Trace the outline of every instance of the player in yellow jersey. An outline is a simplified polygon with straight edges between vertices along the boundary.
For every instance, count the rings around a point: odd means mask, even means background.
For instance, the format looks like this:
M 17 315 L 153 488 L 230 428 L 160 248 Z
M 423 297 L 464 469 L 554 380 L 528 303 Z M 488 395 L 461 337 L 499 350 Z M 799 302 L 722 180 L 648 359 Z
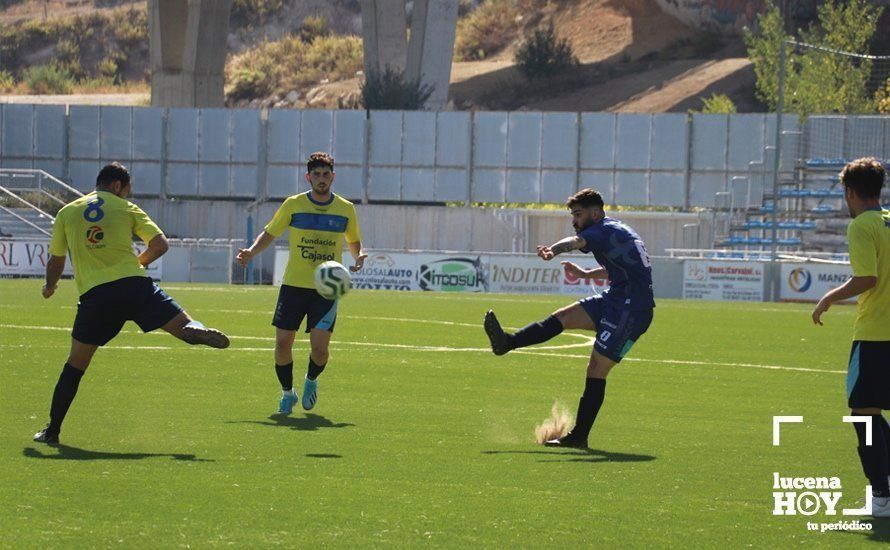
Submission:
M 169 246 L 162 230 L 137 206 L 125 199 L 131 194 L 130 174 L 124 166 L 114 163 L 102 168 L 97 177 L 96 190 L 68 204 L 59 211 L 54 223 L 46 270 L 46 281 L 42 291 L 44 298 L 52 297 L 63 272 L 66 256 L 70 253 L 79 299 L 73 328 L 71 350 L 53 393 L 49 425 L 34 436 L 35 441 L 58 445 L 61 425 L 74 398 L 81 379 L 98 347 L 103 346 L 119 333 L 126 321 L 133 320 L 145 333 L 160 328 L 190 344 L 202 344 L 217 348 L 226 348 L 230 342 L 223 332 L 206 327 L 194 320 L 146 275 L 145 267 L 164 254 Z M 137 257 L 133 248 L 134 233 L 149 247 Z
M 852 220 L 847 229 L 850 258 L 853 276 L 842 285 L 826 293 L 818 303 L 812 314 L 814 323 L 822 325 L 821 316 L 835 302 L 858 296 L 852 347 L 846 385 L 848 404 L 854 415 L 870 417 L 870 423 L 854 423 L 858 440 L 858 451 L 864 472 L 872 488 L 872 514 L 876 517 L 890 517 L 890 428 L 881 411 L 890 409 L 890 212 L 881 208 L 880 200 L 885 181 L 885 167 L 875 158 L 861 158 L 847 164 L 840 175 L 845 191 L 845 198 Z
M 333 260 L 341 263 L 344 239 L 354 259 L 353 272 L 360 270 L 367 256 L 363 251 L 358 223 L 353 204 L 332 192 L 331 188 L 335 178 L 333 157 L 325 153 L 317 152 L 309 156 L 305 178 L 311 187 L 309 191 L 287 198 L 263 231 L 249 248 L 240 250 L 236 259 L 244 266 L 287 230 L 289 241 L 289 257 L 272 322 L 276 329 L 275 370 L 282 389 L 282 396 L 279 402 L 279 414 L 290 414 L 298 398 L 293 386 L 293 358 L 292 349 L 296 334 L 306 316 L 306 330 L 310 335 L 310 351 L 307 374 L 303 386 L 302 406 L 306 410 L 312 409 L 317 401 L 317 378 L 325 368 L 329 355 L 329 345 L 337 314 L 337 301 L 324 298 L 315 291 L 313 276 L 315 268 L 323 262 Z

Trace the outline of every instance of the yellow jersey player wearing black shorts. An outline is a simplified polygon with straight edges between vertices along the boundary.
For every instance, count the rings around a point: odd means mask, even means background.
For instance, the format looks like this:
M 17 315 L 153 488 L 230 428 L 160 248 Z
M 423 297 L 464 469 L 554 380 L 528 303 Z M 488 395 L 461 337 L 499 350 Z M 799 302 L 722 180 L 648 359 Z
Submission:
M 81 379 L 98 347 L 105 345 L 119 333 L 126 321 L 133 320 L 145 333 L 160 328 L 190 344 L 202 344 L 222 349 L 230 345 L 226 335 L 191 319 L 188 314 L 146 275 L 145 267 L 163 255 L 169 246 L 162 230 L 137 206 L 125 199 L 131 194 L 131 179 L 128 170 L 120 164 L 114 163 L 102 168 L 97 177 L 95 191 L 73 201 L 60 210 L 55 220 L 49 249 L 50 257 L 46 266 L 46 281 L 42 291 L 44 299 L 52 296 L 63 273 L 66 257 L 70 252 L 79 299 L 73 328 L 71 350 L 53 393 L 48 426 L 33 437 L 35 441 L 58 445 L 61 425 L 75 396 Z M 133 247 L 134 234 L 149 247 L 137 257 Z
M 890 409 L 890 212 L 881 208 L 880 198 L 885 182 L 885 167 L 875 158 L 861 158 L 847 164 L 840 175 L 845 191 L 845 198 L 852 220 L 847 229 L 850 258 L 853 276 L 842 285 L 826 293 L 818 303 L 812 314 L 814 323 L 821 325 L 821 315 L 835 302 L 858 296 L 852 347 L 846 384 L 848 403 L 853 415 L 870 417 L 870 423 L 854 423 L 858 440 L 858 451 L 864 472 L 872 488 L 872 515 L 876 517 L 890 517 L 890 426 L 881 411 Z
M 307 373 L 303 386 L 302 406 L 306 410 L 312 409 L 317 401 L 317 378 L 325 368 L 329 355 L 329 345 L 337 314 L 337 301 L 324 298 L 315 291 L 313 280 L 315 267 L 326 261 L 342 261 L 344 238 L 354 259 L 353 272 L 360 270 L 367 255 L 363 251 L 358 223 L 353 204 L 332 192 L 334 178 L 334 159 L 326 153 L 316 152 L 309 156 L 305 178 L 311 187 L 309 191 L 287 198 L 250 248 L 239 250 L 237 260 L 244 266 L 287 230 L 289 239 L 289 258 L 271 325 L 276 326 L 275 368 L 282 390 L 278 414 L 290 414 L 298 398 L 293 386 L 293 358 L 292 349 L 296 332 L 306 317 L 306 330 L 310 335 L 310 353 Z

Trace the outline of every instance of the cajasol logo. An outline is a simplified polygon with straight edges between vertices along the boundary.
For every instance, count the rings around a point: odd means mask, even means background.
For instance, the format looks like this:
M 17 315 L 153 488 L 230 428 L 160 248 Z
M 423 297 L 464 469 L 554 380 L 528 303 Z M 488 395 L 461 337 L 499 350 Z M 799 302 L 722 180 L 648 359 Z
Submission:
M 798 267 L 790 272 L 788 278 L 788 283 L 791 289 L 797 292 L 806 292 L 811 287 L 812 281 L 812 277 L 809 271 L 803 267 Z
M 475 259 L 456 257 L 458 258 L 448 258 L 431 262 L 421 265 L 417 276 L 418 284 L 422 290 L 457 291 L 481 292 L 487 289 L 487 280 L 480 256 Z

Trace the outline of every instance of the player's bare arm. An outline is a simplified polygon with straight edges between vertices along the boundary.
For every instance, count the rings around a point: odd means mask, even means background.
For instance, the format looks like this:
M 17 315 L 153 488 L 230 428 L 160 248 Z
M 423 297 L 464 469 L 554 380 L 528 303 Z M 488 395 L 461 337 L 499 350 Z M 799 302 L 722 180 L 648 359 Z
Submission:
M 42 294 L 44 298 L 48 298 L 52 296 L 63 273 L 66 257 L 64 256 L 60 256 L 50 255 L 46 267 L 45 284 L 42 289 Z
M 568 261 L 562 261 L 561 264 L 564 268 L 566 275 L 567 275 L 577 278 L 600 278 L 604 279 L 608 278 L 608 271 L 604 268 L 600 267 L 591 269 L 585 269 L 575 263 Z
M 167 239 L 162 233 L 152 238 L 147 244 L 147 248 L 138 257 L 139 262 L 143 267 L 147 266 L 165 254 L 169 247 Z
M 538 256 L 547 261 L 558 255 L 583 248 L 586 244 L 585 240 L 583 238 L 576 236 L 569 236 L 549 246 L 537 246 L 537 252 Z
M 821 315 L 828 310 L 833 303 L 853 298 L 873 288 L 877 285 L 877 277 L 873 276 L 865 276 L 859 277 L 853 276 L 842 285 L 826 293 L 817 304 L 812 313 L 813 324 L 822 325 Z
M 255 257 L 261 253 L 265 249 L 276 240 L 274 236 L 264 230 L 257 237 L 252 245 L 248 248 L 239 250 L 236 256 L 236 260 L 244 267 Z
M 354 259 L 354 265 L 349 267 L 351 272 L 356 272 L 362 269 L 364 262 L 368 255 L 364 252 L 361 241 L 357 241 L 352 243 L 347 243 L 351 254 Z

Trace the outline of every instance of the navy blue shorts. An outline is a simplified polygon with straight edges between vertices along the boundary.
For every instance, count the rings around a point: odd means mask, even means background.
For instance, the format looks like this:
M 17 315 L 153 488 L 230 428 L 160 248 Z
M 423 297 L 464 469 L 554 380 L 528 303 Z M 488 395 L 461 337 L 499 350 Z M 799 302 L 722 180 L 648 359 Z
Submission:
M 80 296 L 72 334 L 73 338 L 85 344 L 103 346 L 117 335 L 128 320 L 133 320 L 145 333 L 159 328 L 166 324 L 183 310 L 174 300 L 154 283 L 150 277 L 125 277 L 124 278 L 96 286 Z
M 623 359 L 641 335 L 647 331 L 653 319 L 653 309 L 637 310 L 630 310 L 608 302 L 600 296 L 591 296 L 578 301 L 593 321 L 597 335 L 593 348 L 602 355 L 617 363 Z
M 337 300 L 330 300 L 323 297 L 314 289 L 282 285 L 280 288 L 279 295 L 273 318 L 272 325 L 285 330 L 299 330 L 304 318 L 307 318 L 307 322 L 305 332 L 315 329 L 333 332 L 337 314 Z
M 890 410 L 890 341 L 854 341 L 852 345 L 849 367 L 846 382 L 846 389 L 848 400 L 848 405 L 851 409 L 864 408 L 879 408 L 885 410 Z

